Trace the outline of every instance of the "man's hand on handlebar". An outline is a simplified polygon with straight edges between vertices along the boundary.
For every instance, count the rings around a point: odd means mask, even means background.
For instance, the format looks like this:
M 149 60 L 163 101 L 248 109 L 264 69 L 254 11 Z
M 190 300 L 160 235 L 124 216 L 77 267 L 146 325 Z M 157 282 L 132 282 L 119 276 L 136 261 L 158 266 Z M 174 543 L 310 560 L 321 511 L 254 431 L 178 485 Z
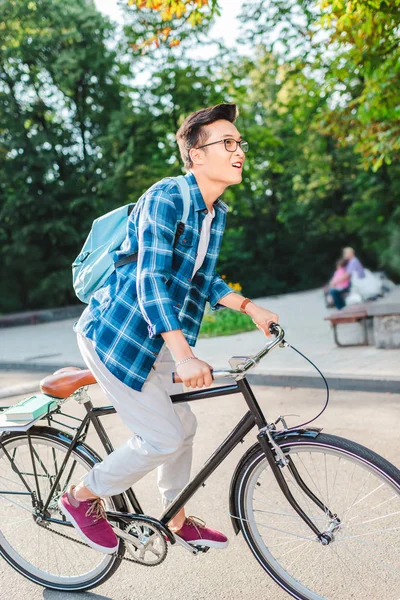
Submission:
M 177 367 L 176 372 L 186 387 L 197 388 L 209 387 L 213 381 L 211 373 L 212 367 L 207 363 L 197 358 L 192 360 L 188 361 Z
M 270 330 L 271 323 L 279 323 L 279 316 L 276 314 L 268 310 L 253 303 L 249 303 L 246 308 L 246 311 L 249 315 L 255 324 L 267 337 L 271 337 L 273 335 Z
M 244 364 L 239 365 L 236 369 L 215 370 L 207 363 L 196 358 L 186 362 L 177 367 L 177 371 L 172 374 L 172 379 L 174 383 L 184 382 L 187 387 L 209 387 L 212 381 L 217 379 L 239 375 L 254 367 L 269 351 L 278 346 L 281 346 L 284 338 L 284 331 L 278 323 L 269 322 L 269 330 L 270 336 L 276 338 L 267 344 L 259 353 L 244 360 Z M 282 345 L 287 345 L 286 342 Z

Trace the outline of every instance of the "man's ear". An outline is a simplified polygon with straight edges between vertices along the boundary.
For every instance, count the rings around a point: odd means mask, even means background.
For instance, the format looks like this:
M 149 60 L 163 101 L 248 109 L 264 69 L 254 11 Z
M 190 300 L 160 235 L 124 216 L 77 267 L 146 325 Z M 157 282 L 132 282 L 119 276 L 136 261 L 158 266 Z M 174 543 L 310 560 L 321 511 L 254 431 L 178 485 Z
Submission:
M 193 164 L 194 165 L 200 165 L 204 164 L 204 153 L 202 149 L 192 148 L 189 152 L 190 157 Z

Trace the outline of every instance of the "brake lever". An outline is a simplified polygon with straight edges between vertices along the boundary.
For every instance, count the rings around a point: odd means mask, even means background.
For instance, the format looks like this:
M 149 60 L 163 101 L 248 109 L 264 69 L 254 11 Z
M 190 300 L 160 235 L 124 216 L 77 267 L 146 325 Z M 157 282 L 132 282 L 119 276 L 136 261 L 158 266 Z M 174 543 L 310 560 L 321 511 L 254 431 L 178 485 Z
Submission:
M 269 330 L 271 334 L 276 336 L 277 337 L 283 333 L 283 329 L 277 324 L 275 323 L 271 323 L 270 327 L 269 325 Z M 291 345 L 285 340 L 283 338 L 279 344 L 280 347 L 288 347 Z

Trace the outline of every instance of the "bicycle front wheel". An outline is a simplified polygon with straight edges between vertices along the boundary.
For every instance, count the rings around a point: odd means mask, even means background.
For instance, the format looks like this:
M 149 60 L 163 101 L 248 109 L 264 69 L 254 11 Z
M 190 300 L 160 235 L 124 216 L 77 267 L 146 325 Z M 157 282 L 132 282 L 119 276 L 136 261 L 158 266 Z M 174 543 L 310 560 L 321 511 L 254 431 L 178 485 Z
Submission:
M 301 436 L 279 442 L 280 446 L 291 461 L 308 490 L 322 502 L 325 508 L 319 508 L 287 466 L 281 469 L 293 496 L 320 531 L 328 534 L 332 540 L 327 546 L 323 544 L 289 504 L 278 485 L 260 446 L 256 444 L 243 465 L 236 481 L 235 497 L 238 522 L 247 543 L 260 564 L 275 581 L 293 597 L 299 600 L 357 600 L 373 599 L 399 600 L 400 574 L 399 532 L 400 528 L 400 472 L 389 462 L 363 446 L 335 436 L 321 434 L 316 438 Z
M 30 446 L 27 432 L 17 432 L 9 434 L 2 438 L 0 449 L 0 555 L 20 574 L 38 584 L 55 590 L 74 591 L 88 590 L 105 582 L 115 572 L 122 560 L 115 555 L 103 555 L 84 544 L 74 528 L 48 521 L 37 522 L 34 512 L 34 497 L 46 500 L 70 445 L 69 437 L 54 429 L 35 427 L 30 432 Z M 47 516 L 61 521 L 65 519 L 58 508 L 58 500 L 70 483 L 76 482 L 94 466 L 94 460 L 83 446 L 76 448 L 71 454 L 61 477 L 59 488 L 51 499 Z M 105 507 L 109 510 L 116 510 L 113 498 L 107 498 Z M 124 546 L 121 540 L 119 554 L 123 554 Z

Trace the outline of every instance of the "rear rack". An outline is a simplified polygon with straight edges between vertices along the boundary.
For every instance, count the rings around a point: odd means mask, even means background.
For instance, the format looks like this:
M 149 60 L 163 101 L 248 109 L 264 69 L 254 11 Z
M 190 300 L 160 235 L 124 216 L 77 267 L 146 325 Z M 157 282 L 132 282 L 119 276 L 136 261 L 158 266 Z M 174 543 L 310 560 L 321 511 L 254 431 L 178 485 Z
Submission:
M 31 421 L 7 421 L 5 417 L 2 413 L 7 409 L 12 407 L 14 405 L 4 406 L 0 407 L 0 434 L 7 432 L 18 431 L 27 431 L 38 422 L 42 420 L 47 420 L 49 427 L 51 421 L 60 424 L 69 429 L 75 430 L 78 429 L 55 419 L 53 415 L 60 415 L 80 422 L 83 420 L 63 412 L 62 412 L 61 407 L 64 403 L 72 399 L 80 403 L 88 402 L 90 398 L 87 392 L 88 386 L 85 386 L 75 391 L 72 395 L 66 398 L 57 398 L 49 395 L 49 398 L 53 399 L 56 404 L 52 409 L 50 404 L 46 412 Z

